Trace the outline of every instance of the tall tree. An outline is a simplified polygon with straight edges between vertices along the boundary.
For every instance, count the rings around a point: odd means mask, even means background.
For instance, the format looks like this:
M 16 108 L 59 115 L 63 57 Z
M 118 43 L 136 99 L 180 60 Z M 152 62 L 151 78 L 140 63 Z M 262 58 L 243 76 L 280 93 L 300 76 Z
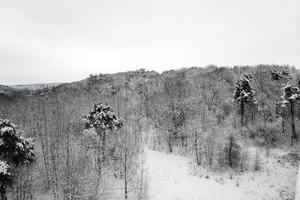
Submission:
M 252 81 L 252 76 L 250 75 L 245 75 L 236 81 L 235 86 L 234 97 L 234 101 L 236 105 L 240 106 L 241 122 L 242 128 L 244 125 L 244 119 L 246 110 L 246 106 L 249 105 L 253 108 L 254 104 L 255 106 L 256 101 L 254 97 L 254 93 L 251 85 L 250 84 L 251 79 Z
M 297 102 L 300 100 L 300 92 L 298 87 L 293 86 L 289 83 L 283 88 L 284 92 L 284 93 L 282 97 L 283 99 L 282 105 L 285 107 L 285 106 L 289 106 L 289 108 L 291 119 L 291 127 L 292 131 L 291 142 L 291 146 L 294 144 L 297 139 L 297 136 L 295 126 L 295 119 L 294 121 L 295 114 L 294 110 Z
M 105 163 L 107 162 L 106 157 L 106 140 L 108 136 L 107 133 L 115 129 L 121 128 L 123 125 L 122 120 L 118 118 L 111 108 L 111 107 L 107 105 L 103 105 L 102 103 L 97 103 L 99 104 L 94 105 L 94 107 L 85 118 L 85 129 L 93 129 L 97 134 L 98 143 L 97 148 L 96 170 L 98 173 L 97 185 L 96 186 L 97 194 L 99 189 L 101 174 L 102 176 L 102 169 Z
M 11 187 L 13 182 L 12 177 L 15 170 L 19 167 L 26 164 L 33 162 L 35 156 L 33 150 L 33 143 L 31 138 L 26 139 L 20 135 L 20 131 L 18 133 L 14 124 L 7 120 L 3 120 L 0 124 L 0 190 L 1 200 L 6 200 L 7 196 L 6 191 L 7 191 L 7 187 Z

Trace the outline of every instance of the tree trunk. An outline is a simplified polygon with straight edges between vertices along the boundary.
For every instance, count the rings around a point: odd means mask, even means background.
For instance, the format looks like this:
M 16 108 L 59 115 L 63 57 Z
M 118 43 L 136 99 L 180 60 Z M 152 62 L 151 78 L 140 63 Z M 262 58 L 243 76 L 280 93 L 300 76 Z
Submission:
M 219 108 L 218 114 L 218 118 L 217 123 L 219 127 L 221 123 L 221 112 Z
M 144 150 L 142 150 L 141 157 L 142 155 L 141 162 L 141 169 L 140 178 L 140 182 L 138 196 L 137 200 L 142 200 L 144 196 L 143 194 L 144 188 Z
M 99 136 L 98 138 L 98 144 L 100 144 L 101 146 L 98 146 L 98 152 L 96 152 L 96 163 L 95 167 L 98 174 L 97 180 L 95 188 L 97 196 L 99 195 L 99 190 L 102 174 L 102 158 L 101 154 L 102 156 L 102 151 L 101 138 Z
M 0 190 L 1 196 L 1 200 L 7 200 L 6 191 L 6 187 L 3 185 L 2 184 Z
M 242 99 L 241 104 L 241 125 L 243 128 L 244 124 L 244 103 Z
M 201 158 L 199 157 L 198 148 L 198 135 L 195 131 L 194 145 L 196 158 L 197 165 L 200 166 L 201 164 Z
M 282 130 L 283 136 L 285 133 L 285 123 L 283 117 L 282 119 Z
M 101 160 L 102 164 L 105 164 L 106 160 L 105 149 L 106 151 L 106 134 L 107 133 L 103 132 L 101 138 L 101 150 L 102 156 Z
M 125 189 L 124 194 L 125 200 L 129 199 L 128 198 L 128 189 L 127 174 L 127 149 L 125 145 L 124 160 L 124 185 Z M 126 141 L 125 144 L 126 146 Z
M 172 142 L 173 144 L 172 137 L 171 135 L 167 136 L 169 137 L 168 140 L 169 151 L 171 154 L 173 150 L 173 146 Z M 168 133 L 171 134 L 173 133 Z
M 294 106 L 292 100 L 290 103 L 291 121 L 292 135 L 291 144 L 292 147 L 297 139 L 296 131 L 295 129 L 294 114 L 294 108 L 293 108 Z
M 141 94 L 140 98 L 141 96 L 140 103 L 140 116 L 143 116 L 143 97 Z
M 230 138 L 230 142 L 229 146 L 230 144 L 229 149 L 229 164 L 231 168 L 233 168 L 232 163 L 232 147 L 233 143 L 232 145 L 233 141 L 232 142 L 233 138 Z
M 145 102 L 146 116 L 148 120 L 150 116 L 149 103 L 149 98 L 147 93 L 146 96 Z

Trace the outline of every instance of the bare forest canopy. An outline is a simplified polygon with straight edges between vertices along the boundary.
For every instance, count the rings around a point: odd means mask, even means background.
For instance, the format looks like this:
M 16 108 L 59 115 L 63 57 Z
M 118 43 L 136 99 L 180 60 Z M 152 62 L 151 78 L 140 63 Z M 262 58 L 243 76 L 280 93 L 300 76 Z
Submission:
M 278 146 L 289 146 L 297 143 L 300 126 L 300 107 L 298 101 L 300 82 L 300 72 L 293 67 L 273 65 L 260 65 L 256 66 L 236 66 L 231 68 L 211 66 L 200 68 L 195 67 L 159 73 L 142 69 L 123 73 L 92 75 L 86 79 L 72 83 L 56 84 L 34 89 L 18 89 L 0 85 L 0 119 L 10 119 L 25 136 L 34 138 L 36 161 L 32 166 L 26 166 L 15 173 L 14 186 L 8 190 L 8 194 L 15 199 L 36 199 L 46 194 L 55 199 L 96 199 L 100 196 L 104 199 L 108 199 L 119 189 L 108 187 L 111 177 L 126 181 L 125 185 L 120 186 L 121 190 L 125 189 L 125 195 L 132 195 L 131 199 L 143 199 L 143 183 L 140 153 L 142 152 L 143 141 L 150 142 L 143 137 L 155 129 L 157 135 L 151 142 L 169 152 L 173 152 L 176 146 L 194 153 L 198 166 L 205 162 L 209 165 L 225 166 L 236 168 L 239 162 L 239 149 L 249 142 L 270 148 Z M 95 105 L 101 102 L 104 109 L 111 111 L 123 122 L 120 130 L 108 131 L 96 128 L 86 129 L 86 118 L 98 109 Z M 201 148 L 203 138 L 213 146 L 222 149 L 223 154 L 218 157 L 218 162 L 214 161 L 215 155 L 207 154 L 208 160 L 204 160 Z

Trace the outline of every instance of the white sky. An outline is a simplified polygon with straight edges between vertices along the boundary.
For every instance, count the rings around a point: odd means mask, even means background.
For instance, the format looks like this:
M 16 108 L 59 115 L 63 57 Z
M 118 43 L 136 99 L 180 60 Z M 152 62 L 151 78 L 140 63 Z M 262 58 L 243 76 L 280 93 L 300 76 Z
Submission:
M 176 68 L 214 64 L 218 65 L 289 64 L 300 68 L 300 0 L 133 0 L 0 0 L 0 84 L 17 84 L 51 82 L 66 82 L 80 80 L 92 73 L 112 73 L 120 71 L 134 70 L 142 67 L 151 70 L 161 71 Z

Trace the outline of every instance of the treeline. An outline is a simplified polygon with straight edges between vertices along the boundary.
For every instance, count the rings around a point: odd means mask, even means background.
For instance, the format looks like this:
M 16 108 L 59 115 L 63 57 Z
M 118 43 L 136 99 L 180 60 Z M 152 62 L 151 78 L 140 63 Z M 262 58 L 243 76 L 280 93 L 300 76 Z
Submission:
M 210 66 L 204 69 L 194 68 L 163 73 L 159 81 L 160 85 L 152 96 L 150 117 L 154 125 L 159 131 L 154 137 L 158 144 L 164 142 L 168 151 L 172 153 L 174 148 L 179 146 L 187 152 L 193 151 L 197 164 L 214 169 L 222 170 L 228 168 L 243 171 L 249 168 L 250 158 L 246 148 L 253 144 L 264 147 L 266 151 L 279 145 L 295 145 L 298 140 L 299 118 L 300 120 L 299 93 L 300 79 L 298 71 L 291 67 L 285 66 L 263 65 L 252 67 L 236 67 L 230 68 Z M 259 170 L 259 153 L 253 159 L 253 170 Z
M 14 184 L 10 191 L 11 199 L 35 199 L 45 194 L 51 194 L 52 199 L 111 199 L 114 194 L 121 193 L 124 199 L 146 199 L 146 182 L 142 164 L 143 140 L 154 148 L 174 152 L 174 148 L 194 153 L 197 164 L 217 168 L 224 168 L 228 167 L 245 170 L 243 145 L 249 140 L 269 148 L 279 145 L 294 145 L 297 140 L 297 132 L 299 128 L 300 110 L 298 101 L 300 78 L 298 71 L 289 66 L 261 65 L 252 67 L 248 66 L 238 66 L 231 68 L 211 66 L 204 68 L 193 68 L 167 71 L 160 74 L 142 69 L 125 73 L 92 75 L 88 78 L 78 82 L 60 85 L 42 90 L 0 94 L 0 118 L 8 119 L 17 124 L 27 137 L 34 137 L 36 156 L 36 161 L 30 168 L 15 174 Z M 86 117 L 97 110 L 100 105 L 123 121 L 121 128 L 104 130 L 86 125 Z M 122 184 L 113 185 L 114 181 Z
M 143 128 L 139 117 L 140 109 L 137 102 L 131 100 L 137 97 L 134 86 L 131 82 L 131 77 L 120 74 L 121 78 L 115 77 L 116 82 L 108 75 L 91 76 L 87 79 L 77 83 L 62 85 L 32 92 L 27 91 L 10 94 L 1 94 L 1 118 L 10 120 L 18 125 L 19 130 L 23 131 L 26 136 L 34 139 L 35 147 L 36 162 L 30 166 L 25 166 L 23 170 L 14 173 L 14 184 L 12 188 L 8 188 L 9 199 L 32 199 L 49 198 L 49 193 L 51 199 L 121 199 L 114 196 L 119 194 L 129 199 L 145 199 L 145 193 L 144 188 L 147 181 L 140 176 L 143 172 L 141 132 Z M 113 108 L 111 112 L 124 120 L 123 126 L 116 130 L 109 129 L 101 131 L 96 127 L 90 128 L 86 127 L 86 118 L 95 108 L 102 101 L 104 107 L 108 102 Z M 105 142 L 98 142 L 103 140 L 103 135 L 107 135 Z

